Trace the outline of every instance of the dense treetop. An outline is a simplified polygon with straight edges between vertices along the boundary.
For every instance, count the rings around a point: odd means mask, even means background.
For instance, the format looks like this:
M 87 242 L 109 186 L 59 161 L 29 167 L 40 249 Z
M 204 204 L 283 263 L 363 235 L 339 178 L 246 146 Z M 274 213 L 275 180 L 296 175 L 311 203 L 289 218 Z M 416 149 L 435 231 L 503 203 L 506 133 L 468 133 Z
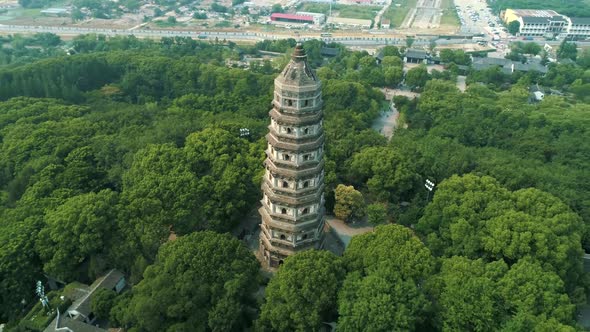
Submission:
M 207 331 L 240 331 L 247 323 L 247 304 L 252 305 L 252 293 L 257 290 L 258 262 L 245 245 L 228 234 L 219 234 L 207 231 L 193 233 L 179 238 L 160 247 L 155 263 L 147 268 L 144 273 L 144 278 L 133 290 L 131 297 L 121 299 L 116 305 L 115 316 L 120 323 L 134 326 L 133 331 Z
M 344 266 L 339 258 L 333 254 L 326 251 L 319 251 L 311 250 L 288 258 L 268 285 L 266 289 L 266 301 L 261 308 L 261 314 L 256 326 L 261 330 L 284 331 L 319 331 L 324 322 L 334 321 L 336 314 L 336 306 L 337 294 L 345 274 Z

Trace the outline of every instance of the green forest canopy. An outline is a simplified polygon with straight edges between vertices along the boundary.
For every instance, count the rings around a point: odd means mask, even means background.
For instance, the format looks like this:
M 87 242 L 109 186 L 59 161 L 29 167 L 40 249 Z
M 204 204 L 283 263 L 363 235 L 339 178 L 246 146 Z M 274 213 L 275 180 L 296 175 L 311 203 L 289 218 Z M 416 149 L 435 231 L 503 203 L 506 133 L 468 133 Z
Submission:
M 265 304 L 257 306 L 251 294 L 261 281 L 254 271 L 241 276 L 223 259 L 212 261 L 210 271 L 228 270 L 225 285 L 219 287 L 217 278 L 199 276 L 211 286 L 195 295 L 202 296 L 201 320 L 184 322 L 187 298 L 165 304 L 167 320 L 158 323 L 142 315 L 157 315 L 162 282 L 169 275 L 167 263 L 189 252 L 206 249 L 184 239 L 195 237 L 206 243 L 228 242 L 239 261 L 254 262 L 232 238 L 215 234 L 229 231 L 257 205 L 273 78 L 288 58 L 253 65 L 249 70 L 225 67 L 225 60 L 258 50 L 290 51 L 295 40 L 264 42 L 246 48 L 229 43 L 204 43 L 184 38 L 164 38 L 160 41 L 90 35 L 75 38 L 71 44 L 78 54 L 67 57 L 57 49 L 62 42 L 49 36 L 5 39 L 19 47 L 2 50 L 0 113 L 0 319 L 16 324 L 21 316 L 21 299 L 33 303 L 32 285 L 46 273 L 65 281 L 90 282 L 108 268 L 122 269 L 136 287 L 115 299 L 111 320 L 143 331 L 232 328 L 253 324 L 262 330 L 282 327 L 288 314 L 291 326 L 314 331 L 322 322 L 337 320 L 345 331 L 367 326 L 377 331 L 428 329 L 433 330 L 562 329 L 574 325 L 575 305 L 583 303 L 588 285 L 580 265 L 583 248 L 590 249 L 590 184 L 581 181 L 590 165 L 589 104 L 579 97 L 588 81 L 582 56 L 578 65 L 552 65 L 544 78 L 535 74 L 504 76 L 491 72 L 470 72 L 465 94 L 455 87 L 456 70 L 426 73 L 415 87 L 423 90 L 420 99 L 394 98 L 407 129 L 399 129 L 390 143 L 370 126 L 383 107 L 383 95 L 376 87 L 396 87 L 403 79 L 403 65 L 396 47 L 385 48 L 386 58 L 380 65 L 368 53 L 341 49 L 340 56 L 325 62 L 319 54 L 321 42 L 307 42 L 305 48 L 323 83 L 326 139 L 326 194 L 328 210 L 334 209 L 334 190 L 340 183 L 360 190 L 367 202 L 384 207 L 381 216 L 399 224 L 382 226 L 374 233 L 354 238 L 342 259 L 319 251 L 289 258 L 270 282 Z M 532 82 L 573 92 L 573 96 L 548 96 L 541 103 L 530 104 L 527 89 Z M 280 305 L 299 288 L 317 295 L 311 305 Z M 430 203 L 426 201 L 425 177 L 439 184 Z M 197 277 L 200 264 L 187 265 L 183 273 Z M 179 242 L 165 245 L 171 230 L 181 236 Z M 334 282 L 333 288 L 316 290 L 317 282 Z M 362 306 L 382 293 L 378 307 Z M 239 128 L 249 127 L 251 136 L 239 137 Z M 471 303 L 465 298 L 474 292 L 483 296 Z M 41 45 L 43 52 L 23 47 L 29 43 Z M 223 298 L 218 302 L 205 299 L 213 292 Z M 314 266 L 318 260 L 333 268 L 327 270 Z M 386 321 L 378 318 L 395 311 Z

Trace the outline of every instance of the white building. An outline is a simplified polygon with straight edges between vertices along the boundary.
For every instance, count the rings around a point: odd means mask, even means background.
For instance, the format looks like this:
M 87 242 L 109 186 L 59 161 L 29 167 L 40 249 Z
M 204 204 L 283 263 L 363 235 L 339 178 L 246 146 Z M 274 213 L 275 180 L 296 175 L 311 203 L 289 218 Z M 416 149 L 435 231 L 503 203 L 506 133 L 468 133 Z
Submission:
M 313 17 L 314 24 L 319 25 L 321 25 L 325 23 L 326 21 L 326 15 L 321 13 L 305 12 L 296 12 L 296 15 L 309 16 Z
M 568 18 L 560 15 L 549 17 L 544 17 L 526 16 L 520 17 L 519 21 L 521 26 L 520 29 L 520 34 L 523 36 L 529 36 L 533 37 L 537 36 L 542 37 L 552 37 L 567 32 L 569 24 Z
M 576 39 L 584 39 L 590 37 L 590 18 L 584 17 L 570 17 L 570 23 L 567 30 L 567 34 L 572 37 Z
M 327 21 L 328 23 L 339 26 L 346 27 L 351 27 L 362 28 L 366 29 L 370 28 L 372 24 L 372 20 L 358 19 L 347 18 L 335 17 L 329 17 Z
M 570 36 L 576 39 L 582 39 L 590 37 L 590 18 L 582 17 L 569 17 L 558 13 L 552 10 L 511 9 L 507 9 L 502 15 L 504 21 L 508 24 L 513 21 L 518 21 L 520 25 L 519 34 L 526 37 L 563 37 Z

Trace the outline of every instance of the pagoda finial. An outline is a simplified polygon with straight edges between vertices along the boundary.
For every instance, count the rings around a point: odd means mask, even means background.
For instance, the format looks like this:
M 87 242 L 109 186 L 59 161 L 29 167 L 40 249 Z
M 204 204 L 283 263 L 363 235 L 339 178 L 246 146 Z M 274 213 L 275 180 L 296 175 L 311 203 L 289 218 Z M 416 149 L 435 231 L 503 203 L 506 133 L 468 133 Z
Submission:
M 295 61 L 302 60 L 306 60 L 306 55 L 305 51 L 301 42 L 298 42 L 295 48 L 294 52 L 292 56 L 293 60 L 297 60 Z

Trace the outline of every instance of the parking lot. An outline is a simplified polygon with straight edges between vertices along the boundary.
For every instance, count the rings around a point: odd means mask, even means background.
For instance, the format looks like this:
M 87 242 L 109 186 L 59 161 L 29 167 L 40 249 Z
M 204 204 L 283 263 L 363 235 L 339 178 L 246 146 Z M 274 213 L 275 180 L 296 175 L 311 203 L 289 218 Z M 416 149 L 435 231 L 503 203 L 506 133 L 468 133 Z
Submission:
M 461 32 L 467 34 L 488 34 L 494 30 L 494 28 L 501 28 L 502 24 L 499 18 L 492 13 L 485 0 L 455 0 L 456 9 L 462 26 Z
M 484 37 L 475 37 L 474 39 L 480 45 L 493 47 L 497 49 L 494 56 L 504 56 L 508 51 L 508 45 L 512 37 L 507 33 L 503 23 L 498 16 L 494 15 L 488 6 L 485 0 L 455 0 L 456 9 L 461 23 L 461 34 L 480 34 Z

